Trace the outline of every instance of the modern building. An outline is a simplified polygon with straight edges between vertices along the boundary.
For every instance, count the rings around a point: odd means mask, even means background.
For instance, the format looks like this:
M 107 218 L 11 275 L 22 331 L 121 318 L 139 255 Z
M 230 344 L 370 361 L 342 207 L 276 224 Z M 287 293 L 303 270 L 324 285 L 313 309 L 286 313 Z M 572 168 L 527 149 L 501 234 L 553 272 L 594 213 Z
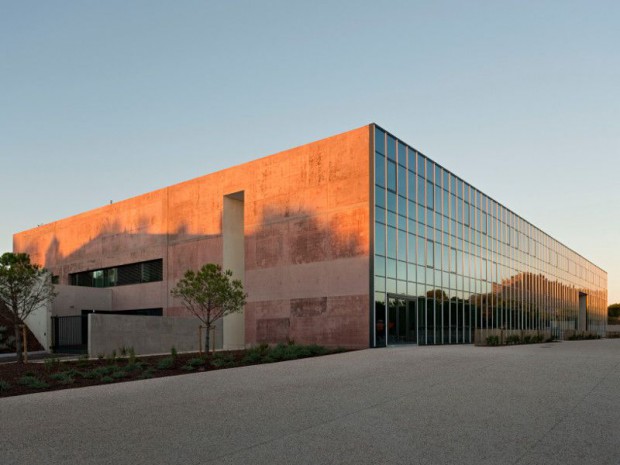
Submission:
M 607 275 L 603 270 L 374 123 L 364 127 L 16 234 L 13 251 L 26 253 L 52 271 L 60 285 L 109 289 L 108 310 L 185 316 L 184 307 L 170 296 L 170 290 L 186 270 L 212 261 L 232 270 L 244 285 L 249 297 L 243 313 L 226 317 L 222 326 L 224 347 L 291 340 L 335 346 L 364 347 L 403 343 L 426 344 L 472 343 L 475 330 L 494 328 L 551 331 L 560 338 L 566 330 L 585 329 L 603 334 L 606 325 Z M 57 308 L 55 312 L 67 314 L 91 307 L 78 301 L 71 308 Z

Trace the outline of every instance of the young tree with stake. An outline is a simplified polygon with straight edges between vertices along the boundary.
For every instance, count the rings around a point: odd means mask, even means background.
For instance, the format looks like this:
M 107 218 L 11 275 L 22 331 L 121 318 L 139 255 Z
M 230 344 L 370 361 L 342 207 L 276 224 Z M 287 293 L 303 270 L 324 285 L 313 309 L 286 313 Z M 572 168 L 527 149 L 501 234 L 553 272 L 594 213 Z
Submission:
M 181 299 L 185 307 L 203 323 L 206 329 L 205 352 L 209 354 L 210 331 L 215 327 L 215 322 L 229 314 L 241 311 L 246 302 L 247 294 L 244 293 L 242 282 L 232 279 L 232 270 L 223 271 L 219 265 L 210 263 L 202 266 L 199 271 L 187 270 L 184 276 L 170 292 L 173 297 Z

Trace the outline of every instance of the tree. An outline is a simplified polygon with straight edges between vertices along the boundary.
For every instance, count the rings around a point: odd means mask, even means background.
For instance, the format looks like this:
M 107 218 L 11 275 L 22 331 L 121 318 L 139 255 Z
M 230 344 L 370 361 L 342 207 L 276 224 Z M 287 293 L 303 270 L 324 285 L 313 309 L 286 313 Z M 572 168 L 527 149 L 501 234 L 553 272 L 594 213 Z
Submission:
M 198 271 L 189 270 L 185 272 L 184 276 L 171 291 L 171 295 L 182 300 L 185 307 L 203 323 L 206 329 L 205 350 L 209 355 L 210 332 L 215 326 L 215 322 L 226 315 L 241 311 L 246 302 L 247 295 L 243 290 L 243 284 L 238 280 L 232 279 L 232 270 L 223 271 L 219 265 L 210 263 L 205 265 Z
M 36 264 L 31 263 L 29 255 L 24 253 L 12 253 L 8 252 L 0 256 L 0 302 L 6 309 L 6 317 L 14 326 L 16 345 L 16 352 L 18 363 L 23 363 L 22 342 L 20 331 L 20 326 L 24 324 L 24 320 L 39 306 L 54 299 L 56 295 L 52 281 L 51 275 L 48 271 Z
M 619 318 L 620 316 L 620 303 L 616 303 L 608 306 L 608 317 L 613 318 Z

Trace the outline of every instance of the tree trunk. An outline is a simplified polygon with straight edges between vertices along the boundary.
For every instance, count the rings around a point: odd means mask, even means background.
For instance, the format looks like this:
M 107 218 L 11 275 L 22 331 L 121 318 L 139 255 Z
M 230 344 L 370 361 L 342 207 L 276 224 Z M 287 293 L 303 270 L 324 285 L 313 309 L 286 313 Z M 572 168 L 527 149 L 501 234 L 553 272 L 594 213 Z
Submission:
M 21 333 L 19 324 L 15 323 L 14 326 L 14 330 L 16 349 L 17 364 L 21 364 L 23 363 L 22 342 Z
M 205 353 L 207 357 L 209 357 L 210 343 L 210 329 L 207 325 L 206 329 L 205 340 Z

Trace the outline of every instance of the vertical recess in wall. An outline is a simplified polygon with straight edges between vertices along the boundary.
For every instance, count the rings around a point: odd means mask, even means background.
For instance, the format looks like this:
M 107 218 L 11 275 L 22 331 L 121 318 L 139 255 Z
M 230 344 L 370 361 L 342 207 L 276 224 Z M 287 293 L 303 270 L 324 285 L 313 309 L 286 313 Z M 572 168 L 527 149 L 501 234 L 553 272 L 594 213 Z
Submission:
M 235 279 L 238 279 L 245 284 L 244 276 L 245 262 L 244 227 L 244 191 L 225 195 L 223 199 L 223 216 L 222 220 L 223 242 L 223 268 L 231 270 Z M 223 346 L 224 350 L 244 348 L 245 342 L 244 311 L 225 316 L 223 323 Z
M 580 292 L 579 295 L 579 320 L 578 329 L 581 331 L 588 330 L 587 313 L 587 294 Z

